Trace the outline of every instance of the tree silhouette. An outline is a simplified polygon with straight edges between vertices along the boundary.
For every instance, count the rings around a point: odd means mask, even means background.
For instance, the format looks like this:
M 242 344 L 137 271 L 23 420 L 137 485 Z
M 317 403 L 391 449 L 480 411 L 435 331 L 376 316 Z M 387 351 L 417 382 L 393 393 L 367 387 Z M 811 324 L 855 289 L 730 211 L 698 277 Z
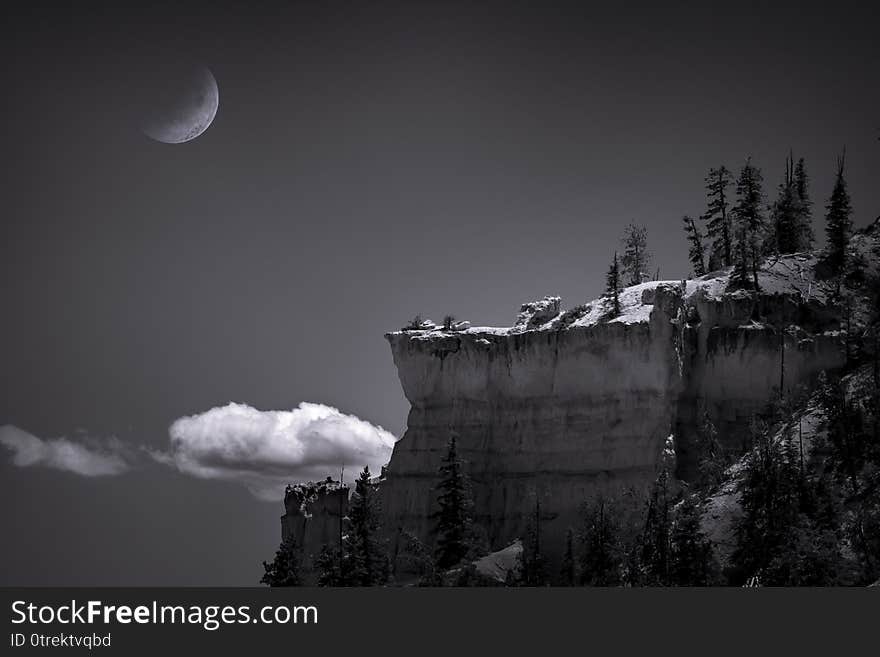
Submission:
M 707 586 L 713 584 L 718 568 L 713 553 L 711 544 L 701 529 L 700 518 L 700 510 L 696 495 L 687 494 L 677 507 L 670 537 L 670 582 L 679 586 Z
M 590 504 L 586 505 L 583 511 L 584 522 L 581 537 L 582 549 L 580 561 L 580 583 L 592 586 L 617 586 L 621 580 L 621 561 L 620 526 L 614 507 L 601 493 Z
M 843 154 L 837 159 L 837 169 L 834 187 L 827 206 L 826 223 L 825 229 L 827 240 L 825 260 L 831 271 L 839 279 L 845 271 L 846 259 L 846 250 L 852 229 L 852 209 L 846 181 L 844 177 L 845 157 L 845 148 Z
M 651 256 L 647 249 L 647 228 L 630 223 L 625 229 L 623 240 L 624 251 L 621 260 L 621 266 L 627 285 L 637 285 L 648 279 L 648 270 Z
M 688 256 L 695 276 L 702 276 L 706 273 L 705 256 L 705 248 L 702 241 L 702 236 L 698 227 L 692 217 L 685 215 L 682 219 L 689 246 Z
M 717 168 L 711 168 L 705 180 L 707 193 L 708 205 L 707 212 L 700 217 L 707 222 L 707 233 L 711 243 L 709 266 L 712 270 L 732 264 L 733 254 L 733 234 L 729 209 L 729 203 L 726 193 L 726 189 L 732 182 L 731 172 L 723 165 Z
M 350 584 L 360 586 L 373 586 L 382 585 L 387 582 L 389 573 L 389 561 L 385 544 L 379 537 L 381 521 L 381 513 L 375 488 L 371 481 L 370 469 L 365 466 L 356 482 L 348 514 L 348 531 L 344 540 L 347 556 L 350 561 L 348 572 Z
M 809 179 L 806 172 L 804 158 L 800 158 L 794 170 L 794 176 L 797 206 L 797 224 L 799 231 L 799 245 L 798 250 L 810 250 L 815 240 L 812 224 L 812 201 L 809 195 Z
M 610 305 L 607 312 L 613 317 L 620 316 L 621 310 L 619 297 L 620 285 L 620 272 L 617 252 L 615 252 L 613 258 L 612 263 L 606 276 L 606 282 L 605 299 L 606 303 Z
M 297 544 L 291 533 L 280 545 L 272 562 L 263 562 L 264 572 L 260 582 L 271 587 L 286 587 L 297 586 L 301 584 L 300 567 L 300 561 Z
M 753 289 L 758 289 L 758 273 L 761 251 L 760 245 L 766 226 L 766 220 L 762 212 L 763 196 L 761 171 L 751 163 L 749 158 L 741 170 L 736 186 L 737 202 L 733 209 L 736 225 L 735 268 L 746 268 L 751 273 Z
M 447 569 L 459 564 L 471 553 L 473 545 L 472 518 L 473 506 L 469 480 L 463 469 L 463 464 L 458 455 L 456 438 L 452 435 L 447 446 L 447 452 L 438 471 L 440 479 L 438 486 L 440 492 L 438 496 L 439 511 L 435 514 L 437 539 L 436 556 L 437 566 L 441 569 Z

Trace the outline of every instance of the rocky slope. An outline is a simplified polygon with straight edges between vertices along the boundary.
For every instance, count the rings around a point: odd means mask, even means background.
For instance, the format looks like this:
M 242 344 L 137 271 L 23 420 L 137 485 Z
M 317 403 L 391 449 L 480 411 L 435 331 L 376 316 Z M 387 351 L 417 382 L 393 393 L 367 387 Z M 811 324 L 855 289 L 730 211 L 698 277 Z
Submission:
M 821 388 L 792 409 L 791 413 L 770 429 L 771 441 L 777 445 L 791 445 L 796 453 L 800 453 L 807 482 L 815 482 L 832 471 L 833 439 L 830 434 L 830 420 Z M 746 470 L 756 457 L 756 449 L 745 453 L 728 468 L 721 484 L 702 500 L 700 510 L 702 530 L 712 544 L 715 555 L 722 572 L 735 565 L 733 557 L 738 545 L 737 526 L 743 516 L 743 497 L 747 484 Z M 857 522 L 853 510 L 876 493 L 878 483 L 876 469 L 864 462 L 852 475 L 857 483 L 859 494 L 849 487 L 853 480 L 848 477 L 828 477 L 824 490 L 836 501 L 838 512 L 837 520 L 838 546 L 842 555 L 840 576 L 841 583 L 853 583 L 853 573 L 858 572 L 859 545 L 853 543 L 854 527 L 861 527 L 865 532 L 865 526 Z M 876 407 L 877 377 L 872 355 L 868 355 L 868 362 L 850 371 L 839 383 L 855 415 L 861 410 L 861 420 L 867 419 Z M 861 428 L 869 430 L 871 425 L 849 420 L 851 429 Z

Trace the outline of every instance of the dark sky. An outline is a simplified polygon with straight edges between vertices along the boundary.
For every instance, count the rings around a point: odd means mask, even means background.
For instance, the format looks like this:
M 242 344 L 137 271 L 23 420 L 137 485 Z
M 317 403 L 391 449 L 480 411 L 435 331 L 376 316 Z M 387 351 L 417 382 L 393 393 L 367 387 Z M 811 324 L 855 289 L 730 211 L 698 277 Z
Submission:
M 2 33 L 3 147 L 0 319 L 0 424 L 13 424 L 41 437 L 114 435 L 131 444 L 165 448 L 172 420 L 235 400 L 263 409 L 290 409 L 303 400 L 330 404 L 401 435 L 408 412 L 383 334 L 419 312 L 438 321 L 446 312 L 483 324 L 510 325 L 521 302 L 557 293 L 569 307 L 595 297 L 625 223 L 644 223 L 663 278 L 688 274 L 679 217 L 704 210 L 703 178 L 710 165 L 737 169 L 749 155 L 763 170 L 770 195 L 782 177 L 788 148 L 806 159 L 818 216 L 830 191 L 836 156 L 846 144 L 848 180 L 859 227 L 880 214 L 877 23 L 868 11 L 836 2 L 819 11 L 803 5 L 708 3 L 675 9 L 587 3 L 237 3 L 164 7 L 156 2 L 141 11 L 69 2 L 64 10 L 38 2 L 4 10 Z M 255 584 L 278 542 L 281 504 L 260 502 L 237 484 L 193 479 L 149 462 L 120 477 L 87 478 L 42 467 L 15 468 L 0 450 L 0 507 L 4 523 L 0 584 Z M 177 66 L 208 65 L 220 88 L 220 109 L 210 130 L 191 143 L 170 146 L 147 140 L 137 126 L 149 107 L 151 70 Z

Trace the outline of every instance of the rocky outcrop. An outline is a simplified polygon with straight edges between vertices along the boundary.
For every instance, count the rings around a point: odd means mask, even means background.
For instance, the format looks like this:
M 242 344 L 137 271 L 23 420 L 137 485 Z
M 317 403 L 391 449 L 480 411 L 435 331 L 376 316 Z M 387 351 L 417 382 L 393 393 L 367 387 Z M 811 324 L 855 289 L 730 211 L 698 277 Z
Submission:
M 537 494 L 547 512 L 548 534 L 562 537 L 566 528 L 576 522 L 577 506 L 600 486 L 643 483 L 651 478 L 665 441 L 674 424 L 680 374 L 675 324 L 681 301 L 681 290 L 675 284 L 655 286 L 655 310 L 646 321 L 612 321 L 560 330 L 544 329 L 510 332 L 476 328 L 460 333 L 396 333 L 388 335 L 404 392 L 411 405 L 406 433 L 395 447 L 382 489 L 385 517 L 427 539 L 435 502 L 434 486 L 437 468 L 451 434 L 455 434 L 474 486 L 475 509 L 493 547 L 502 547 L 523 534 Z
M 779 386 L 788 389 L 809 383 L 821 370 L 838 368 L 845 360 L 839 310 L 830 303 L 830 287 L 813 277 L 815 259 L 809 255 L 794 255 L 768 262 L 760 273 L 760 293 L 727 291 L 729 280 L 723 271 L 694 280 L 654 282 L 628 288 L 621 294 L 622 314 L 612 318 L 603 299 L 563 312 L 557 296 L 524 306 L 513 328 L 471 327 L 464 331 L 412 330 L 386 334 L 403 389 L 411 405 L 406 433 L 395 446 L 382 488 L 383 507 L 390 529 L 406 529 L 429 541 L 431 514 L 435 509 L 436 470 L 451 435 L 455 435 L 473 483 L 477 519 L 495 550 L 524 535 L 537 495 L 540 499 L 544 547 L 551 560 L 561 554 L 567 529 L 577 525 L 579 505 L 601 489 L 624 487 L 646 488 L 654 478 L 668 440 L 672 439 L 682 474 L 691 470 L 693 436 L 703 416 L 708 414 L 729 446 L 738 447 L 750 417 L 765 406 Z
M 560 314 L 561 297 L 555 296 L 548 296 L 541 300 L 524 304 L 522 306 L 515 322 L 515 327 L 521 327 L 525 329 L 530 329 L 542 326 Z
M 678 400 L 676 430 L 677 448 L 684 476 L 693 473 L 692 439 L 703 415 L 708 414 L 730 451 L 740 452 L 746 440 L 750 418 L 763 410 L 774 393 L 780 390 L 790 393 L 803 386 L 808 386 L 818 372 L 838 368 L 844 364 L 845 356 L 839 309 L 831 301 L 832 284 L 816 280 L 812 274 L 817 260 L 811 255 L 793 255 L 766 263 L 760 275 L 761 293 L 756 295 L 748 291 L 725 292 L 726 276 L 708 277 L 687 283 L 683 317 L 681 322 L 682 390 Z
M 500 550 L 490 553 L 474 562 L 475 570 L 479 575 L 496 584 L 503 585 L 520 579 L 522 574 L 522 563 L 524 550 L 522 540 L 516 540 L 510 545 Z
M 349 488 L 328 477 L 326 481 L 305 483 L 288 486 L 285 491 L 284 504 L 286 513 L 281 517 L 282 541 L 292 535 L 301 552 L 304 573 L 314 574 L 312 567 L 323 546 L 335 546 L 339 544 L 343 518 L 347 515 L 349 504 Z

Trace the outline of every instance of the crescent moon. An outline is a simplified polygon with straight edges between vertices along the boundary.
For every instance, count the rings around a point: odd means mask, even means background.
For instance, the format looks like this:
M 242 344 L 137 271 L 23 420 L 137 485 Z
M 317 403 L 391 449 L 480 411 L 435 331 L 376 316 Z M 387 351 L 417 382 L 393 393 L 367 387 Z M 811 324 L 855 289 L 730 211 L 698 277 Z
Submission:
M 193 140 L 205 132 L 214 120 L 219 106 L 219 93 L 216 81 L 210 70 L 204 67 L 199 67 L 182 75 L 174 75 L 175 79 L 167 80 L 162 91 L 155 100 L 155 104 L 148 119 L 144 123 L 142 130 L 146 136 L 163 143 L 178 144 Z

